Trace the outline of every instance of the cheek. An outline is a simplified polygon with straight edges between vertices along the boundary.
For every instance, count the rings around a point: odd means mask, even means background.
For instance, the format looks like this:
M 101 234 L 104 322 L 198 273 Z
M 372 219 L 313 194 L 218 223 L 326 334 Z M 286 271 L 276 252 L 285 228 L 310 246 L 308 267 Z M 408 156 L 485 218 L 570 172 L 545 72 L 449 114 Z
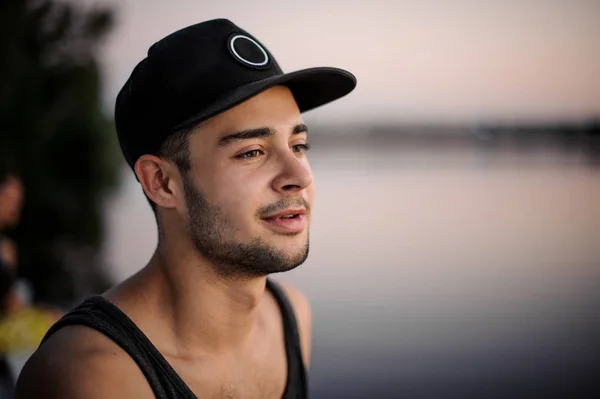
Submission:
M 263 190 L 261 190 L 259 184 L 253 179 L 245 179 L 237 177 L 234 179 L 218 182 L 213 192 L 216 196 L 211 196 L 211 203 L 219 206 L 225 215 L 236 220 L 249 220 L 254 218 L 257 210 L 261 205 L 260 201 Z

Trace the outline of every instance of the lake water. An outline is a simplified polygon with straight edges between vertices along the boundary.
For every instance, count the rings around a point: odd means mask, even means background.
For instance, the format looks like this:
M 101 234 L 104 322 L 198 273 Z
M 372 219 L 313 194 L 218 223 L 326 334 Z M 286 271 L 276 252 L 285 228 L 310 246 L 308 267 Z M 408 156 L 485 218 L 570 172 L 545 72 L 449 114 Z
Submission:
M 313 347 L 310 373 L 312 398 L 446 398 L 593 397 L 600 394 L 600 384 L 596 382 L 600 361 L 597 339 L 600 330 L 600 169 L 589 154 L 545 146 L 491 149 L 473 145 L 443 146 L 389 144 L 372 147 L 358 144 L 317 146 L 310 154 L 317 189 L 309 260 L 297 270 L 275 277 L 296 284 L 311 300 L 313 313 Z M 110 205 L 111 212 L 106 258 L 116 279 L 127 277 L 146 262 L 156 241 L 153 217 L 133 178 Z

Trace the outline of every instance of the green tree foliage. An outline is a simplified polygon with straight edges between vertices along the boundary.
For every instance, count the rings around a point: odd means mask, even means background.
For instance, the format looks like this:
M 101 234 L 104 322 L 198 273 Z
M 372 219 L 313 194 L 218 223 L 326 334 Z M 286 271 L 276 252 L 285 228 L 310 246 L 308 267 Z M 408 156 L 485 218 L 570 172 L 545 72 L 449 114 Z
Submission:
M 97 258 L 103 235 L 103 199 L 117 184 L 118 170 L 122 164 L 112 121 L 106 114 L 101 103 L 101 75 L 97 59 L 98 48 L 113 26 L 113 14 L 108 10 L 78 8 L 74 2 L 19 0 L 2 0 L 0 11 L 0 156 L 13 162 L 25 185 L 25 202 L 21 222 L 13 234 L 19 249 L 19 274 L 31 282 L 36 299 L 50 303 L 65 304 L 84 295 L 104 288 L 107 283 Z

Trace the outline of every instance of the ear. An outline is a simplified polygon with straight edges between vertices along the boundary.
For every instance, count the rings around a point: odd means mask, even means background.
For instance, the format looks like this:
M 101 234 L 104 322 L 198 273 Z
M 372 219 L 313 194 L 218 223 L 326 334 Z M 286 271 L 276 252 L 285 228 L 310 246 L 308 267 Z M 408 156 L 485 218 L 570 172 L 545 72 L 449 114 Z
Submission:
M 154 155 L 147 154 L 141 156 L 136 162 L 134 166 L 135 173 L 146 195 L 159 206 L 167 208 L 176 208 L 178 201 L 178 192 L 177 181 L 180 181 L 180 177 L 176 167 L 168 162 Z

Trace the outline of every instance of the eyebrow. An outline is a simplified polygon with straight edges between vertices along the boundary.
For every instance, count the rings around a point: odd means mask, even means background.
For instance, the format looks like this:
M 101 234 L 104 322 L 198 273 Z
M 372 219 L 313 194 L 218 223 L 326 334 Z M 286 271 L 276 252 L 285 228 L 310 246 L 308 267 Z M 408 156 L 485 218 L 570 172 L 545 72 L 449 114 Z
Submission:
M 263 128 L 249 129 L 240 131 L 228 134 L 220 138 L 218 145 L 222 147 L 225 147 L 236 141 L 259 138 L 266 138 L 271 137 L 275 135 L 275 130 L 269 127 L 261 127 Z M 308 127 L 304 124 L 297 124 L 292 130 L 292 135 L 303 133 L 308 133 Z

